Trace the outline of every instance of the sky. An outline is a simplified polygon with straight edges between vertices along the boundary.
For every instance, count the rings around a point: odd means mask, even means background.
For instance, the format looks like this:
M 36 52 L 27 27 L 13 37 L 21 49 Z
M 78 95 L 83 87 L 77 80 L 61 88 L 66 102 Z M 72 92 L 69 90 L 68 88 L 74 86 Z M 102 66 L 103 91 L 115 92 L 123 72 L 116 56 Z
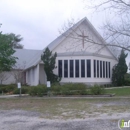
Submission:
M 87 17 L 97 30 L 98 30 L 105 16 L 100 19 L 99 18 L 98 14 L 93 13 L 93 11 L 85 9 L 85 5 L 87 5 L 87 0 L 35 0 L 0 0 L 0 23 L 2 23 L 2 25 L 0 29 L 3 33 L 13 33 L 17 35 L 20 34 L 22 38 L 23 36 L 23 41 L 21 41 L 21 44 L 23 44 L 25 49 L 36 49 L 40 50 L 45 48 L 52 41 L 59 36 L 59 30 L 61 30 L 63 25 L 69 19 L 74 18 L 75 20 L 79 20 L 85 17 Z

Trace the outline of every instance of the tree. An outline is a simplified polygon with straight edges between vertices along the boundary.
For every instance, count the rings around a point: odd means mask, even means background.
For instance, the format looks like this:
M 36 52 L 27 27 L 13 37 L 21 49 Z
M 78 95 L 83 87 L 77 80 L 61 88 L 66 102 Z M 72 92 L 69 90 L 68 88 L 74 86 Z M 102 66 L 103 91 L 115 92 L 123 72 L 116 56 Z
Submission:
M 104 39 L 106 40 L 107 44 L 105 45 L 110 46 L 111 46 L 123 49 L 129 51 L 130 51 L 130 43 L 129 45 L 130 39 L 130 16 L 129 18 L 130 10 L 130 1 L 128 0 L 104 0 L 100 1 L 94 0 L 90 0 L 92 1 L 86 2 L 91 3 L 91 5 L 89 4 L 85 5 L 90 8 L 95 10 L 95 12 L 104 11 L 105 9 L 106 16 L 107 16 L 111 16 L 110 20 L 108 17 L 107 18 L 107 19 L 104 23 L 102 27 L 102 28 L 104 32 Z M 99 14 L 98 15 L 100 18 Z
M 13 33 L 9 33 L 11 34 L 6 34 L 9 38 L 10 36 L 11 42 L 11 46 L 16 49 L 23 49 L 23 45 L 19 43 L 19 42 L 23 40 L 24 39 L 20 36 L 22 35 L 16 35 Z
M 26 63 L 24 60 L 23 64 L 19 64 L 16 66 L 15 64 L 15 68 L 11 73 L 16 81 L 16 83 L 21 82 L 19 83 L 25 84 L 25 78 L 24 80 L 25 72 Z
M 107 17 L 107 19 L 102 26 L 103 34 L 104 32 L 103 37 L 106 42 L 107 43 L 103 44 L 95 39 L 95 38 L 88 34 L 84 37 L 82 29 L 80 27 L 77 31 L 81 33 L 77 33 L 72 27 L 75 23 L 75 21 L 74 19 L 68 20 L 67 24 L 64 24 L 63 28 L 60 31 L 60 33 L 67 37 L 67 33 L 63 33 L 66 31 L 70 28 L 74 35 L 70 36 L 72 37 L 70 38 L 77 39 L 77 42 L 83 38 L 84 40 L 84 44 L 87 44 L 88 46 L 86 49 L 96 45 L 98 49 L 97 52 L 99 53 L 104 47 L 108 46 L 110 50 L 112 50 L 115 54 L 116 56 L 116 50 L 120 50 L 123 49 L 129 51 L 130 51 L 130 44 L 129 46 L 130 38 L 130 16 L 129 18 L 130 10 L 130 1 L 128 0 L 104 0 L 100 1 L 94 0 L 83 0 L 88 2 L 84 5 L 88 8 L 86 9 L 94 9 L 96 13 L 100 11 L 102 12 L 100 17 L 100 14 L 98 14 L 99 18 L 103 17 L 102 16 L 102 14 L 104 11 L 105 9 L 105 13 Z M 108 17 L 110 13 L 112 14 L 112 18 L 109 19 Z M 75 48 L 77 47 L 76 45 Z
M 7 75 L 7 72 L 3 71 L 5 72 L 1 72 L 0 75 L 0 84 L 4 83 L 2 82 L 5 81 L 10 77 L 10 76 L 9 72 Z
M 55 66 L 55 62 L 57 55 L 57 53 L 52 54 L 52 50 L 51 52 L 48 47 L 47 47 L 43 53 L 43 55 L 41 55 L 41 60 L 43 61 L 44 65 L 44 69 L 46 73 L 47 77 L 47 81 L 51 81 L 51 83 L 59 82 L 60 80 L 60 78 L 56 75 L 53 73 L 53 71 L 56 67 Z
M 126 64 L 125 58 L 126 58 L 128 54 L 125 54 L 123 48 L 122 50 L 118 60 L 118 64 L 116 64 L 113 68 L 112 79 L 112 83 L 115 85 L 120 86 L 124 85 L 125 82 L 123 81 L 125 81 L 124 78 L 124 77 L 126 73 L 128 68 Z
M 0 33 L 0 72 L 3 71 L 10 71 L 15 63 L 16 63 L 16 59 L 18 59 L 16 57 L 12 56 L 15 52 L 15 51 L 11 46 L 11 38 L 5 34 Z

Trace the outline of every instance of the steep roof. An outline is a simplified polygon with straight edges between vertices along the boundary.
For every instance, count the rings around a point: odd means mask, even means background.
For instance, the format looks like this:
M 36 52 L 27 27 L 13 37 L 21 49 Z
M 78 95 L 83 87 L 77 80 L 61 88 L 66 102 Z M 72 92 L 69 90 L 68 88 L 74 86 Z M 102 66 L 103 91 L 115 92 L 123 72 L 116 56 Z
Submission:
M 41 55 L 45 49 L 46 47 L 42 50 L 38 50 L 22 49 L 16 49 L 16 53 L 15 51 L 14 56 L 18 57 L 18 59 L 16 65 L 17 66 L 21 65 L 21 66 L 25 64 L 25 68 L 23 69 L 27 69 L 38 64 L 41 60 Z M 78 22 L 65 32 L 61 35 L 58 37 L 47 46 L 52 52 L 54 48 L 55 50 L 55 46 L 56 48 L 66 37 L 64 36 L 67 36 L 81 24 L 84 22 L 86 23 L 100 40 L 100 42 L 101 40 L 103 44 L 105 44 L 105 40 L 102 37 L 93 26 L 86 17 L 82 19 Z M 115 59 L 117 59 L 114 54 L 110 51 L 110 50 L 106 45 L 107 50 L 112 54 Z
M 29 68 L 38 64 L 40 60 L 42 52 L 44 51 L 40 50 L 36 50 L 24 49 L 15 49 L 16 51 L 13 56 L 18 57 L 17 62 L 18 63 L 16 63 L 14 68 L 19 69 L 25 69 Z
M 99 39 L 103 44 L 107 44 L 106 43 L 105 41 L 102 37 L 90 22 L 85 16 L 84 18 L 80 20 L 80 21 L 75 24 L 65 32 L 61 35 L 58 37 L 47 46 L 52 52 L 53 50 L 53 49 L 61 43 L 66 37 L 64 36 L 67 36 L 81 24 L 84 22 L 88 25 L 86 26 L 90 26 L 88 27 L 92 29 L 90 30 L 93 31 L 93 32 Z M 117 60 L 117 58 L 109 48 L 110 47 L 106 46 L 106 49 L 111 53 L 113 57 Z

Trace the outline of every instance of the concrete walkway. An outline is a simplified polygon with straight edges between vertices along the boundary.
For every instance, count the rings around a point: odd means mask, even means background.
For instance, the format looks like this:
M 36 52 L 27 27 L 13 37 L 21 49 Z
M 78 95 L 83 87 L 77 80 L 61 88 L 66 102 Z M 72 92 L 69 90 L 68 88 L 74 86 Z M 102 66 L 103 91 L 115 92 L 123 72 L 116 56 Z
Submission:
M 18 94 L 14 94 L 12 95 L 0 95 L 0 98 L 9 98 L 20 97 L 20 95 Z M 21 94 L 21 97 L 24 97 L 30 95 L 28 94 Z

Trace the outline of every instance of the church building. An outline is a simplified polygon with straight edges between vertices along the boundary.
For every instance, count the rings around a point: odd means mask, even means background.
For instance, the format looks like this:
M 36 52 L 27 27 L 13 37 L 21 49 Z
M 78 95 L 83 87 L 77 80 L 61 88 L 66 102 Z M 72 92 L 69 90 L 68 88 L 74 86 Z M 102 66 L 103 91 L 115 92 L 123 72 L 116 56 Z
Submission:
M 105 41 L 88 20 L 87 18 L 84 18 L 74 25 L 68 30 L 62 34 L 47 46 L 53 53 L 57 52 L 56 64 L 56 68 L 54 69 L 54 73 L 59 76 L 62 77 L 61 82 L 61 84 L 66 83 L 84 83 L 89 85 L 98 84 L 111 84 L 112 73 L 112 69 L 113 67 L 117 62 L 117 58 L 105 44 Z M 42 52 L 46 49 L 40 50 L 33 50 L 21 49 L 17 49 L 14 55 L 15 56 L 19 58 L 17 62 L 16 66 L 20 65 L 24 62 L 25 63 L 24 72 L 25 73 L 24 80 L 25 83 L 32 86 L 40 84 L 46 84 L 46 75 L 44 69 L 44 64 L 41 60 L 41 55 L 44 53 Z M 4 83 L 14 83 L 16 79 L 13 79 L 13 76 L 9 76 L 11 77 Z

